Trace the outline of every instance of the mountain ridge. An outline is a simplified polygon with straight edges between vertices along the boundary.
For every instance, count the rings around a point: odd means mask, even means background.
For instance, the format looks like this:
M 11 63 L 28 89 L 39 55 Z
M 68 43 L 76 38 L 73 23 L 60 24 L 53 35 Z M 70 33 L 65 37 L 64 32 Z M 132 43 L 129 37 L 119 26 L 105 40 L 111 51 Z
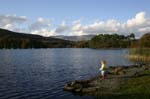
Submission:
M 0 29 L 0 48 L 55 48 L 70 47 L 72 46 L 73 42 L 66 40 L 55 38 L 49 37 L 45 37 L 38 35 L 29 34 L 23 33 L 14 32 L 9 30 L 4 29 Z
M 56 36 L 52 36 L 50 37 L 57 38 L 71 41 L 88 41 L 92 39 L 90 38 L 92 38 L 97 35 L 88 35 L 74 36 L 69 36 L 60 35 Z

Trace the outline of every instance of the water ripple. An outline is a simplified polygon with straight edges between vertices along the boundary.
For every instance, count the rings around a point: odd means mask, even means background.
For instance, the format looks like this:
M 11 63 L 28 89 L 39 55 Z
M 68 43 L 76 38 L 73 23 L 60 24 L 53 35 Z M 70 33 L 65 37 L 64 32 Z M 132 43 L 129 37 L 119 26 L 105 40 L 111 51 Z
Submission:
M 126 54 L 127 50 L 105 50 L 83 49 L 73 49 L 69 48 L 71 49 L 41 49 L 11 50 L 0 50 L 0 99 L 86 99 L 87 97 L 76 96 L 70 93 L 68 93 L 62 90 L 65 83 L 66 83 L 72 80 L 79 79 L 83 79 L 88 77 L 93 76 L 99 73 L 99 61 L 102 59 L 106 59 L 107 63 L 107 65 L 120 65 L 125 64 L 123 65 L 133 64 L 122 56 Z M 92 99 L 91 96 L 90 99 Z M 122 60 L 120 61 L 117 60 Z

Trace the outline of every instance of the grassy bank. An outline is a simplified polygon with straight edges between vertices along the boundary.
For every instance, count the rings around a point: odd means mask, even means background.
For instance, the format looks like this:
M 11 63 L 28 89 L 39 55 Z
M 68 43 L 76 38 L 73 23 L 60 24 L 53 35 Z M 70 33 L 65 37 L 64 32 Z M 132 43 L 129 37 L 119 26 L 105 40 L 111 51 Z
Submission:
M 106 77 L 106 79 L 101 79 L 99 75 L 96 76 L 89 79 L 83 80 L 77 80 L 70 82 L 64 86 L 64 89 L 67 91 L 73 92 L 73 93 L 81 95 L 90 95 L 95 97 L 95 99 L 150 99 L 150 65 L 133 65 L 131 66 L 122 66 L 110 67 L 107 69 L 108 73 Z
M 133 49 L 129 49 L 129 53 L 128 58 L 135 61 L 143 61 L 147 62 L 150 61 L 150 48 L 131 48 Z
M 95 98 L 98 99 L 150 99 L 150 77 L 149 79 L 150 75 L 150 70 L 145 70 L 141 72 L 142 75 L 140 76 L 127 79 L 123 79 L 120 83 L 119 87 L 113 91 L 113 92 L 115 91 L 121 93 L 117 95 L 100 95 Z
M 149 99 L 150 97 L 150 77 L 149 79 L 150 75 L 150 70 L 147 70 L 142 72 L 142 76 L 137 77 L 130 79 L 126 80 L 123 84 L 121 84 L 119 92 L 120 91 L 123 95 L 128 96 L 133 96 L 138 98 L 139 99 L 139 97 L 146 99 Z

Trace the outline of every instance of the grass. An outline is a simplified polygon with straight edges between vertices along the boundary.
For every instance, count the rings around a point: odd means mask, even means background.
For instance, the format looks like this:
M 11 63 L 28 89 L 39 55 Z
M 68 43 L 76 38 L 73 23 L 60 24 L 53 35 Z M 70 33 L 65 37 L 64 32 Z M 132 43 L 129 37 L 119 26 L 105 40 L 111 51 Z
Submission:
M 150 99 L 150 70 L 145 70 L 141 72 L 143 73 L 142 74 L 143 76 L 136 77 L 134 78 L 126 79 L 120 84 L 120 88 L 119 88 L 116 90 L 122 94 L 119 95 L 110 95 L 98 96 L 94 98 L 97 99 Z
M 128 80 L 122 85 L 121 84 L 121 89 L 119 90 L 121 90 L 123 94 L 139 94 L 143 95 L 150 94 L 150 78 L 149 74 L 150 76 L 150 71 L 144 71 L 143 75 L 145 76 L 133 78 Z
M 95 99 L 150 99 L 150 95 L 122 95 L 118 96 L 105 96 L 95 97 Z
M 137 97 L 134 99 L 141 99 L 139 98 L 146 99 L 150 99 L 150 72 L 148 69 L 147 71 L 143 71 L 143 75 L 142 77 L 138 77 L 130 79 L 124 82 L 121 86 L 119 91 L 124 95 L 126 96 L 133 97 Z

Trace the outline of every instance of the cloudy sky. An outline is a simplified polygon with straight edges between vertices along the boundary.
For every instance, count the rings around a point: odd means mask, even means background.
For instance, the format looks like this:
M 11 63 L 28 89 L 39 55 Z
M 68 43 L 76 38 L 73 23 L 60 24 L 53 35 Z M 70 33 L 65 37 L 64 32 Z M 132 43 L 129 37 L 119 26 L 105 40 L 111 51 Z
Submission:
M 44 36 L 65 35 L 81 35 L 109 33 L 109 34 L 114 33 L 122 34 L 127 35 L 130 33 L 135 33 L 136 37 L 140 37 L 142 35 L 147 32 L 150 32 L 150 0 L 1 0 L 0 3 L 0 28 L 8 29 L 14 31 L 27 33 L 36 34 Z

